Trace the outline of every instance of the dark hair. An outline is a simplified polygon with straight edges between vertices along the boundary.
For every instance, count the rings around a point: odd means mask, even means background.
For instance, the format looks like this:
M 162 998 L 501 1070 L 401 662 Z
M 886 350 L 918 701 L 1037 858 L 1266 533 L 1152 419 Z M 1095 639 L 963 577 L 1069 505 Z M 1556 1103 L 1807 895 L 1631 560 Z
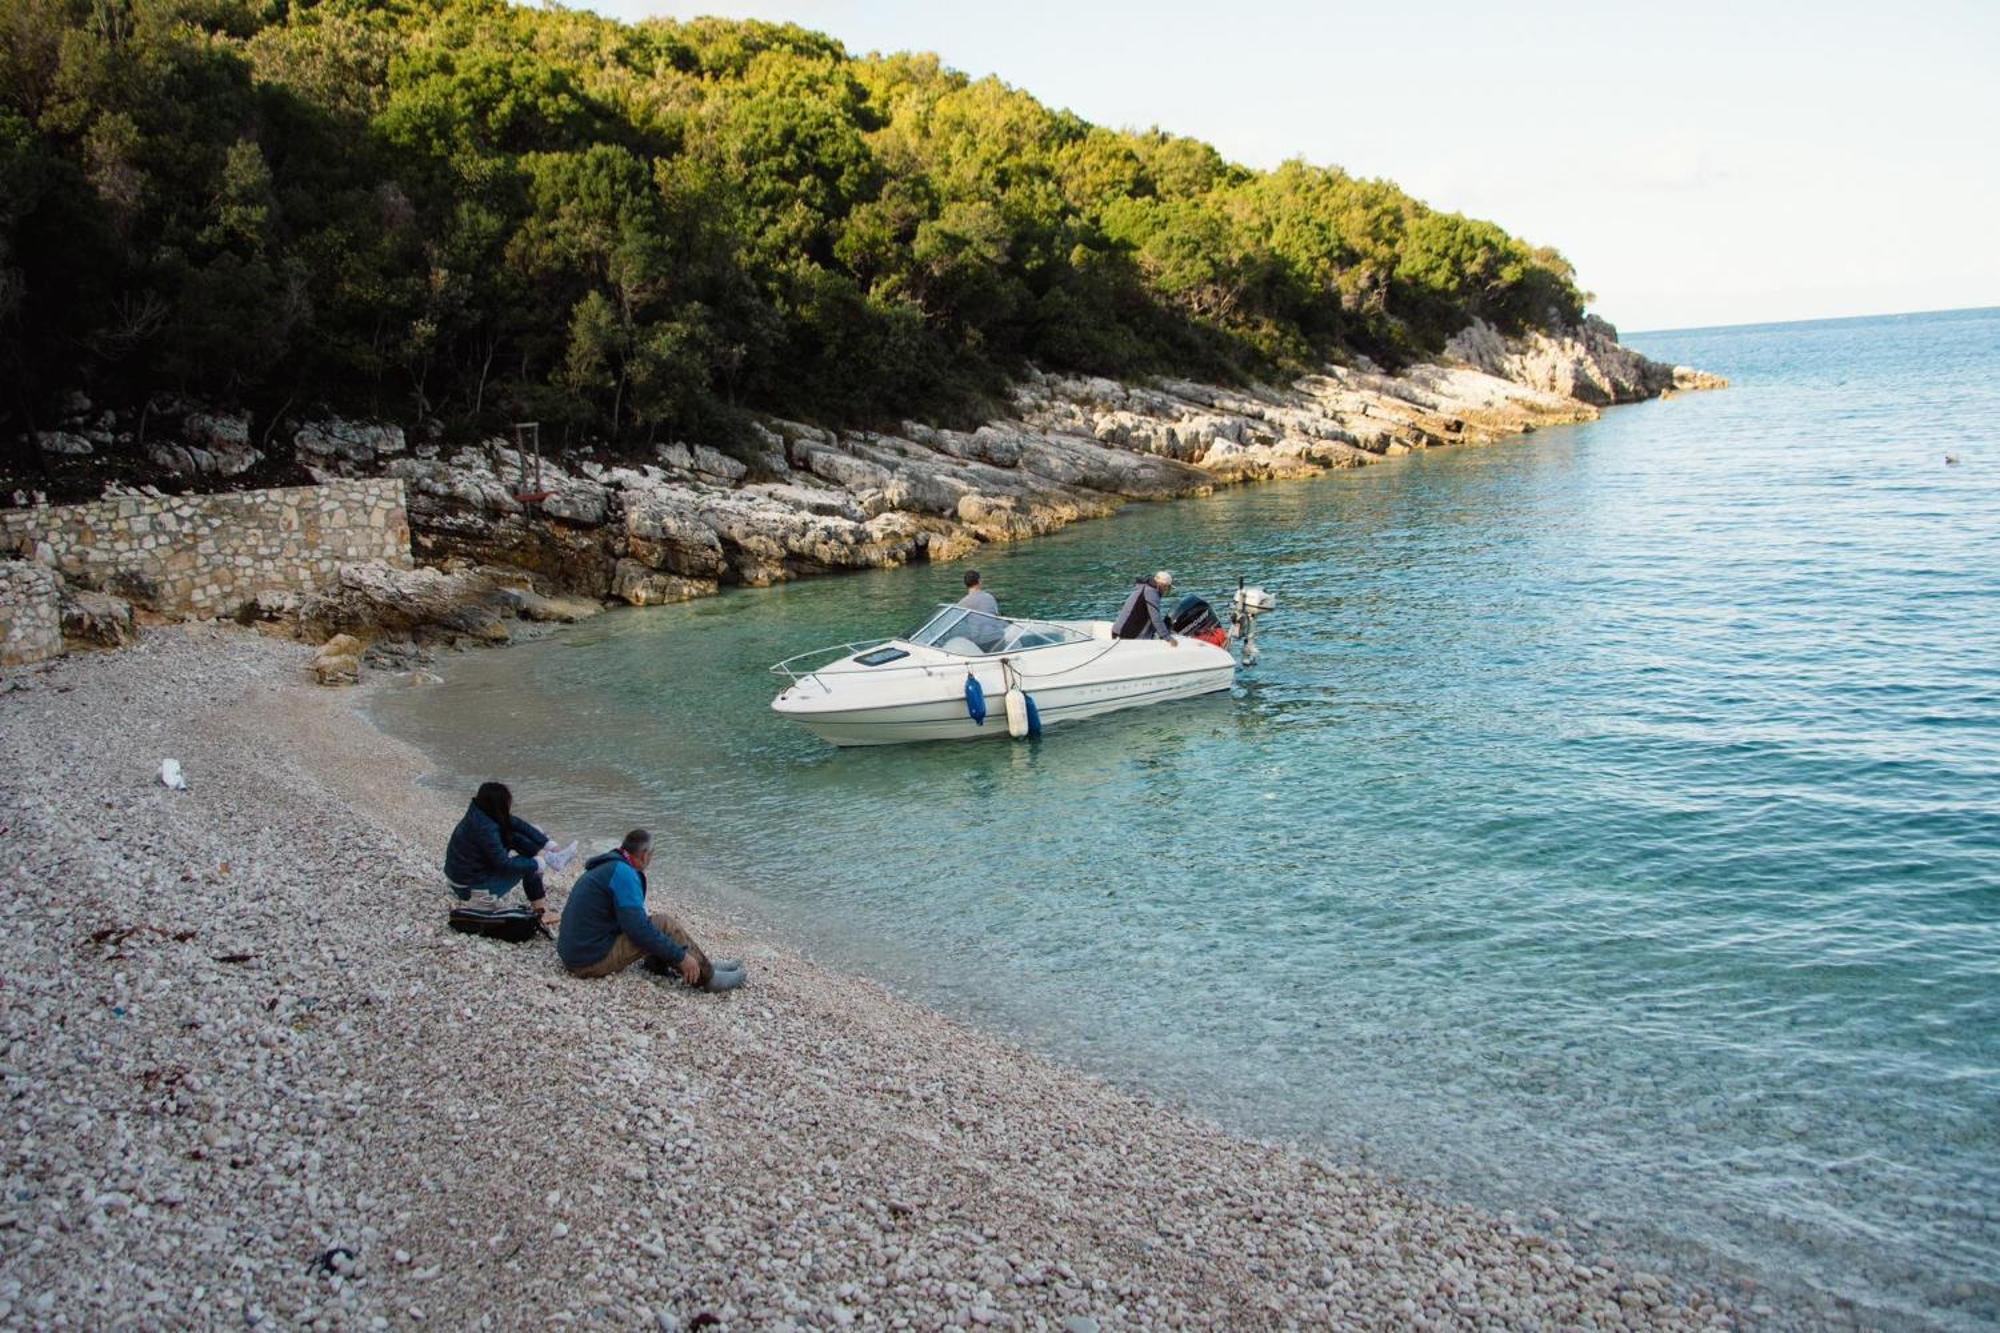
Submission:
M 503 839 L 511 824 L 511 791 L 506 785 L 492 780 L 479 786 L 472 803 L 491 817 L 501 828 Z
M 964 585 L 969 588 L 977 586 L 981 581 L 980 573 L 976 570 L 968 570 L 964 576 Z
M 652 839 L 650 833 L 643 829 L 633 829 L 626 834 L 621 843 L 621 850 L 629 854 L 643 854 L 649 850 Z

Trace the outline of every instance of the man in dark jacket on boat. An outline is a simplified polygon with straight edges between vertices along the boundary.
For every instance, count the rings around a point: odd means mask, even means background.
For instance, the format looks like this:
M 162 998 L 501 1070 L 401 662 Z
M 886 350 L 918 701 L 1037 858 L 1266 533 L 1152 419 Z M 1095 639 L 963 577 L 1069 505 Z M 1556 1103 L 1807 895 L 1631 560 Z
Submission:
M 448 841 L 443 870 L 455 899 L 479 908 L 493 908 L 518 884 L 523 886 L 529 905 L 545 913 L 543 872 L 564 870 L 576 854 L 575 844 L 557 851 L 548 835 L 511 811 L 511 790 L 501 782 L 482 783 Z
M 1177 646 L 1177 640 L 1164 620 L 1161 609 L 1161 595 L 1173 588 L 1173 576 L 1169 571 L 1161 570 L 1151 577 L 1137 580 L 1131 594 L 1112 623 L 1112 636 L 1117 639 L 1135 639 L 1156 638 L 1165 640 L 1170 646 Z
M 618 848 L 590 859 L 569 894 L 563 913 L 557 944 L 558 955 L 572 975 L 584 978 L 604 978 L 644 960 L 651 970 L 677 976 L 688 985 L 717 992 L 741 987 L 746 976 L 741 961 L 711 962 L 680 925 L 666 914 L 646 912 L 647 881 L 644 873 L 652 855 L 650 833 L 637 828 L 628 833 Z

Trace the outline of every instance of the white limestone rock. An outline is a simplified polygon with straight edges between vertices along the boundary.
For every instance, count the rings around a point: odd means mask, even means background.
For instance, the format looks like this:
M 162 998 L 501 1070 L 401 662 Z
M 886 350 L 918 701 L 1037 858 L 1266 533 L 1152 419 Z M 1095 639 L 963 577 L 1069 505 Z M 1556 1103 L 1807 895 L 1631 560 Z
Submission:
M 867 517 L 852 495 L 846 491 L 824 486 L 814 486 L 797 483 L 761 483 L 743 488 L 743 494 L 761 497 L 782 505 L 810 513 L 838 516 L 859 522 Z
M 294 448 L 304 461 L 322 466 L 363 465 L 406 452 L 407 442 L 400 426 L 332 419 L 308 424 L 293 434 Z
M 696 472 L 726 484 L 734 484 L 747 475 L 748 469 L 745 464 L 724 454 L 709 445 L 696 445 L 692 451 L 693 468 Z
M 149 444 L 146 453 L 153 464 L 171 475 L 188 480 L 223 479 L 240 475 L 256 466 L 266 455 L 245 443 L 210 448 L 169 442 Z
M 604 610 L 603 604 L 593 599 L 563 594 L 545 595 L 529 587 L 503 589 L 501 596 L 503 603 L 511 607 L 520 618 L 531 622 L 570 624 L 594 617 Z
M 1537 331 L 1520 338 L 1505 338 L 1489 325 L 1478 321 L 1456 335 L 1446 347 L 1446 358 L 1465 362 L 1490 374 L 1564 397 L 1597 406 L 1642 400 L 1674 386 L 1674 370 L 1618 343 L 1616 328 L 1597 316 L 1587 316 L 1577 328 L 1553 335 Z
M 418 639 L 463 636 L 492 643 L 509 637 L 499 617 L 506 604 L 490 575 L 483 571 L 449 573 L 430 567 L 399 568 L 380 561 L 342 565 L 335 586 L 306 595 L 300 607 L 300 621 L 307 630 L 323 633 L 390 634 Z
M 653 487 L 634 493 L 628 492 L 625 503 L 625 536 L 630 555 L 644 567 L 696 579 L 715 579 L 727 568 L 720 538 L 705 516 L 698 497 L 684 490 Z
M 612 595 L 630 604 L 640 606 L 668 604 L 716 594 L 719 585 L 712 579 L 689 578 L 652 569 L 639 561 L 627 558 L 617 562 L 612 582 Z
M 88 457 L 95 451 L 91 441 L 80 434 L 66 431 L 42 431 L 35 434 L 35 443 L 42 453 L 68 457 Z
M 320 649 L 309 666 L 318 683 L 329 686 L 352 685 L 358 683 L 364 646 L 361 640 L 349 634 L 343 633 L 332 636 Z
M 250 415 L 246 412 L 228 413 L 196 412 L 183 419 L 180 434 L 182 439 L 191 445 L 219 452 L 247 450 L 251 448 L 250 433 Z
M 110 648 L 122 647 L 135 641 L 136 633 L 133 607 L 128 601 L 107 593 L 69 587 L 62 592 L 60 610 L 63 638 L 68 645 Z

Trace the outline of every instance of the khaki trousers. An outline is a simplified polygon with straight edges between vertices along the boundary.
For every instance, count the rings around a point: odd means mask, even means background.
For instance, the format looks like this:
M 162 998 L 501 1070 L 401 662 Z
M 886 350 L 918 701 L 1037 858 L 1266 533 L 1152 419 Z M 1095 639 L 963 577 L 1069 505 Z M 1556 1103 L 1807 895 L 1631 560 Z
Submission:
M 602 978 L 622 971 L 650 956 L 628 936 L 622 933 L 616 937 L 608 954 L 597 963 L 569 969 L 572 975 L 582 978 Z M 655 912 L 648 916 L 657 929 L 696 957 L 700 966 L 700 978 L 696 984 L 706 986 L 713 974 L 713 970 L 704 952 L 696 945 L 683 927 L 668 914 Z

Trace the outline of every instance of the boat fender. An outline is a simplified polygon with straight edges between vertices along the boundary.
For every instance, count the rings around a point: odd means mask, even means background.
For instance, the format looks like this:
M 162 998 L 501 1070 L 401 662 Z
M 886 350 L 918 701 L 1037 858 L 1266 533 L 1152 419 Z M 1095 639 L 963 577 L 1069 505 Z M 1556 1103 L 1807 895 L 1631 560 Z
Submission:
M 1016 681 L 1010 684 L 1004 696 L 1008 730 L 1011 737 L 1018 739 L 1025 737 L 1029 730 L 1026 694 Z
M 1042 725 L 1038 710 L 1032 696 L 1024 694 L 1027 724 L 1027 736 L 1035 739 L 1041 735 Z
M 968 671 L 964 693 L 968 715 L 978 725 L 983 725 L 987 715 L 987 708 L 983 689 L 975 677 Z

